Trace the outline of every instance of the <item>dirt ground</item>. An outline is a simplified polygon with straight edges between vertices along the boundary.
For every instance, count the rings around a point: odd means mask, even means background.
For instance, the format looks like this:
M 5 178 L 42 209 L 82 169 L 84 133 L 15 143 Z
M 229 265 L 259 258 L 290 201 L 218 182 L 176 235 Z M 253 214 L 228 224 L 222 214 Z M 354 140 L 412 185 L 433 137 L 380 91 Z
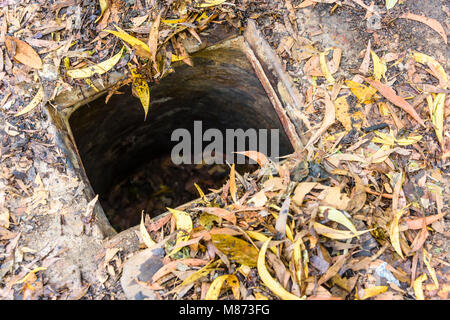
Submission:
M 383 58 L 388 67 L 382 81 L 414 106 L 418 115 L 426 124 L 422 126 L 383 94 L 368 103 L 353 103 L 344 113 L 336 112 L 336 118 L 313 144 L 316 149 L 303 155 L 310 165 L 306 180 L 294 180 L 291 175 L 302 161 L 287 162 L 285 168 L 296 183 L 322 182 L 311 173 L 325 158 L 341 170 L 343 162 L 350 175 L 323 184 L 323 190 L 339 186 L 342 195 L 355 201 L 354 194 L 359 181 L 366 189 L 361 211 L 352 212 L 352 221 L 358 230 L 374 229 L 357 240 L 340 242 L 338 248 L 333 238 L 319 237 L 317 233 L 308 234 L 309 276 L 304 288 L 292 286 L 290 291 L 298 296 L 349 299 L 449 299 L 448 206 L 448 89 L 436 64 L 414 62 L 410 52 L 417 51 L 433 57 L 448 75 L 448 36 L 450 7 L 444 0 L 415 1 L 403 0 L 387 11 L 384 1 L 309 1 L 285 0 L 269 1 L 232 0 L 203 10 L 216 13 L 216 21 L 200 31 L 188 32 L 177 43 L 207 38 L 209 29 L 217 23 L 240 35 L 250 18 L 255 20 L 264 37 L 280 58 L 286 71 L 292 78 L 301 96 L 303 105 L 295 107 L 294 114 L 307 123 L 307 140 L 318 131 L 326 116 L 323 90 L 335 100 L 340 97 L 343 80 L 361 82 L 375 74 L 373 59 L 366 49 L 369 42 L 374 53 Z M 165 19 L 177 19 L 182 11 L 174 1 L 139 0 L 127 1 L 106 1 L 110 5 L 97 22 L 101 10 L 98 1 L 69 0 L 60 2 L 0 0 L 0 298 L 6 299 L 127 299 L 119 280 L 124 264 L 133 253 L 146 246 L 127 237 L 110 240 L 116 232 L 90 221 L 93 206 L 92 199 L 58 138 L 57 129 L 45 104 L 59 110 L 56 98 L 61 92 L 89 90 L 89 83 L 68 77 L 65 71 L 105 60 L 120 51 L 119 40 L 102 30 L 117 25 L 133 34 L 147 38 L 152 23 L 161 11 Z M 374 132 L 361 130 L 385 123 L 395 134 L 395 149 L 384 149 L 386 160 L 363 167 L 353 158 L 380 148 L 373 142 Z M 313 224 L 307 210 L 316 210 L 328 194 L 317 190 L 305 197 L 306 206 L 298 209 L 294 225 Z M 431 121 L 427 96 L 436 99 L 442 93 L 443 138 L 440 142 Z M 249 299 L 280 298 L 260 282 L 255 267 L 246 274 L 254 277 L 255 281 L 246 285 L 260 289 L 247 292 Z M 160 294 L 161 299 L 204 297 L 212 277 L 182 295 Z M 395 244 L 394 213 L 410 203 L 413 208 L 397 219 L 397 226 L 408 226 L 400 231 L 401 243 Z M 434 19 L 443 29 L 443 35 L 425 23 L 404 17 L 408 13 Z M 270 261 L 278 279 L 282 278 L 277 265 L 286 272 L 291 267 L 283 255 Z M 16 116 L 37 94 L 40 85 L 44 96 L 29 113 Z M 42 69 L 34 68 L 36 57 L 10 37 L 25 41 L 40 58 Z M 414 228 L 406 222 L 437 215 L 441 218 Z M 338 85 L 331 84 L 319 62 L 323 52 L 332 76 Z M 178 269 L 165 285 L 173 289 L 182 277 Z M 166 220 L 166 225 L 158 227 L 167 235 L 174 231 L 175 221 Z M 147 229 L 153 239 L 160 239 L 155 225 L 146 220 Z M 282 207 L 282 196 L 265 192 L 275 206 Z M 165 25 L 159 32 L 159 45 L 171 34 Z M 128 55 L 128 61 L 141 68 L 138 55 Z M 261 218 L 239 216 L 237 221 L 257 221 Z M 127 69 L 126 61 L 120 61 L 115 69 Z M 407 142 L 417 134 L 421 135 L 420 141 Z M 275 232 L 270 216 L 265 223 Z M 193 257 L 204 259 L 198 248 Z M 230 291 L 220 299 L 236 297 Z M 159 78 L 151 70 L 150 79 Z M 107 78 L 95 77 L 101 84 Z M 398 141 L 403 138 L 409 140 L 402 145 Z M 191 211 L 194 222 L 199 217 Z

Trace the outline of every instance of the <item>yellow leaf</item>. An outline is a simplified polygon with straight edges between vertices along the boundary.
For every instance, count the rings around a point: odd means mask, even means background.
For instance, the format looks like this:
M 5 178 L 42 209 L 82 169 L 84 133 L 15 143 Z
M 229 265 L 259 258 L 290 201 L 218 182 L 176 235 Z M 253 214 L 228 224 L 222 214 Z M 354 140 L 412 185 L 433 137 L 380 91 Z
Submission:
M 435 286 L 434 289 L 438 289 L 439 287 L 439 285 L 434 268 L 431 265 L 431 257 L 429 253 L 423 248 L 423 259 L 429 273 L 433 281 Z
M 162 19 L 161 22 L 168 24 L 173 24 L 182 23 L 186 21 L 188 17 L 187 15 L 186 17 L 177 19 L 166 19 L 168 20 Z
M 319 223 L 315 222 L 313 226 L 317 233 L 332 239 L 340 240 L 351 239 L 351 238 L 359 236 L 370 231 L 372 230 L 357 231 L 357 233 L 354 233 L 350 231 L 334 229 L 326 226 Z
M 102 30 L 104 31 L 112 34 L 116 36 L 126 42 L 130 45 L 135 49 L 136 49 L 136 54 L 144 58 L 152 59 L 151 58 L 151 53 L 150 49 L 146 43 L 130 35 L 123 30 L 117 26 L 115 26 L 118 31 L 108 30 Z
M 224 234 L 211 234 L 211 238 L 213 243 L 216 248 L 226 255 L 232 260 L 240 264 L 246 265 L 250 267 L 255 267 L 257 264 L 258 250 L 253 246 L 249 243 L 239 238 Z
M 398 0 L 386 0 L 386 6 L 387 10 L 392 9 L 396 4 Z
M 205 195 L 201 188 L 195 183 L 194 184 L 194 185 L 196 188 L 200 196 L 204 201 L 205 199 Z
M 225 2 L 227 0 L 204 0 L 202 3 L 194 5 L 197 7 L 203 8 L 215 6 L 219 5 Z
M 144 211 L 142 211 L 140 226 L 140 233 L 143 240 L 146 246 L 149 247 L 153 246 L 155 243 L 151 238 L 145 226 L 144 221 Z
M 364 293 L 364 295 L 359 299 L 364 300 L 370 298 L 382 293 L 386 292 L 388 288 L 387 286 L 375 286 L 371 287 L 363 289 Z
M 429 107 L 430 115 L 435 131 L 437 137 L 440 143 L 443 150 L 445 149 L 443 137 L 444 115 L 445 93 L 438 93 L 434 99 L 430 96 L 432 95 L 427 96 L 427 102 Z
M 268 240 L 270 238 L 258 232 L 254 231 L 251 231 L 249 230 L 245 232 L 253 239 L 264 242 Z M 277 250 L 276 246 L 273 246 L 269 249 L 275 254 L 277 254 Z
M 234 203 L 237 203 L 237 190 L 235 176 L 235 164 L 233 163 L 230 174 L 230 192 Z
M 386 64 L 384 60 L 385 59 L 380 59 L 373 50 L 371 50 L 371 54 L 373 62 L 374 67 L 374 71 L 373 76 L 375 80 L 381 80 L 381 78 L 385 78 L 385 74 L 387 70 Z
M 106 0 L 99 0 L 100 8 L 101 8 L 101 12 L 100 16 L 95 20 L 96 24 L 101 18 L 108 7 L 108 1 Z
M 326 57 L 325 57 L 329 50 L 325 50 L 327 51 L 322 52 L 319 54 L 320 64 L 321 70 L 324 76 L 329 83 L 329 84 L 333 84 L 335 81 L 335 80 L 331 74 L 327 65 Z
M 15 114 L 16 117 L 27 113 L 34 109 L 43 99 L 44 97 L 44 92 L 42 86 L 41 86 L 36 94 L 29 104 L 20 111 Z
M 171 62 L 175 62 L 184 60 L 185 59 L 190 57 L 188 56 L 181 56 L 173 54 L 172 53 Z
M 308 277 L 307 260 L 307 254 L 302 260 L 302 251 L 307 252 L 304 244 L 300 236 L 294 243 L 293 246 L 293 255 L 296 272 L 296 274 L 299 286 L 303 285 L 302 284 L 302 276 L 301 261 L 303 261 L 305 276 L 305 278 Z
M 169 208 L 167 208 L 173 215 L 175 217 L 176 221 L 176 229 L 180 231 L 182 231 L 177 234 L 177 238 L 176 245 L 180 243 L 181 242 L 186 241 L 190 238 L 190 233 L 193 229 L 193 225 L 192 220 L 189 214 L 183 211 L 178 210 Z M 183 247 L 179 247 L 175 249 L 168 255 L 172 255 L 180 250 Z
M 235 299 L 239 299 L 240 295 L 238 278 L 234 275 L 224 275 L 216 278 L 212 283 L 205 296 L 205 300 L 217 300 L 220 294 L 223 285 L 225 280 L 232 289 L 233 293 Z
M 150 98 L 150 94 L 149 87 L 147 81 L 142 78 L 138 78 L 133 81 L 133 87 L 138 96 L 140 100 L 145 113 L 144 120 L 146 120 L 149 108 Z
M 180 288 L 182 287 L 190 284 L 207 275 L 216 269 L 222 263 L 221 260 L 217 260 L 213 262 L 211 262 L 202 268 L 195 272 L 189 276 L 181 283 Z
M 391 243 L 396 252 L 400 255 L 401 258 L 404 258 L 403 255 L 400 244 L 400 235 L 399 222 L 401 217 L 404 212 L 405 208 L 404 208 L 394 213 L 394 217 L 392 222 L 391 223 L 389 232 Z
M 448 85 L 448 78 L 446 73 L 443 67 L 432 57 L 422 53 L 415 51 L 412 54 L 412 55 L 416 62 L 427 65 L 432 69 L 436 70 L 437 74 L 434 76 L 438 77 L 439 83 L 440 86 L 444 89 L 446 89 Z
M 422 135 L 411 135 L 406 138 L 403 138 L 397 139 L 393 136 L 392 132 L 389 134 L 384 133 L 379 131 L 375 131 L 375 134 L 379 137 L 373 137 L 372 142 L 385 144 L 383 145 L 395 146 L 396 144 L 404 146 L 411 145 L 415 143 L 416 143 L 422 139 Z
M 362 109 L 361 104 L 358 104 L 350 106 L 348 98 L 350 97 L 350 95 L 346 95 L 337 98 L 334 103 L 336 117 L 342 124 L 347 132 L 353 129 L 361 129 L 363 123 L 365 119 Z
M 359 232 L 357 230 L 355 227 L 352 223 L 341 211 L 336 209 L 332 207 L 324 206 L 320 206 L 319 209 L 320 213 L 325 214 L 326 212 L 326 216 L 329 220 L 334 221 L 343 225 L 346 227 L 355 234 Z
M 256 300 L 268 300 L 270 299 L 266 296 L 258 292 L 255 292 L 254 295 Z
M 25 277 L 18 281 L 13 284 L 18 284 L 26 282 L 31 276 L 40 271 L 48 270 L 47 269 L 46 267 L 37 267 L 28 273 Z
M 427 280 L 427 275 L 425 274 L 423 274 L 413 281 L 415 282 L 414 283 L 413 286 L 415 295 L 417 300 L 425 300 L 422 285 L 422 283 Z
M 263 282 L 273 293 L 279 297 L 284 300 L 304 300 L 304 298 L 301 298 L 289 292 L 278 282 L 271 276 L 266 267 L 265 260 L 265 255 L 271 238 L 269 238 L 263 245 L 259 253 L 257 263 L 258 274 Z
M 370 86 L 366 86 L 357 82 L 352 81 L 350 80 L 346 80 L 345 83 L 349 88 L 354 95 L 356 96 L 360 103 L 368 104 L 374 101 L 374 96 L 377 91 L 376 89 Z
M 101 75 L 105 73 L 114 67 L 120 59 L 123 53 L 124 47 L 123 46 L 119 53 L 108 59 L 98 64 L 78 69 L 75 69 L 67 71 L 67 75 L 73 78 L 87 78 L 92 76 L 95 74 Z

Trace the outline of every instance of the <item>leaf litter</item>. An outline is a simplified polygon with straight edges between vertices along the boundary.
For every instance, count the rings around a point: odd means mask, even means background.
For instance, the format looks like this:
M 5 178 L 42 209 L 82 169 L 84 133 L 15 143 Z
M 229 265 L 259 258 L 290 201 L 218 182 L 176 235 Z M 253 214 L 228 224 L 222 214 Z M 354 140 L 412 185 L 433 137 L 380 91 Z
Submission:
M 409 53 L 380 46 L 380 34 L 374 33 L 361 56 L 350 56 L 341 48 L 320 45 L 306 38 L 312 34 L 320 35 L 320 30 L 306 30 L 305 38 L 285 32 L 280 37 L 285 46 L 277 49 L 291 69 L 305 70 L 305 97 L 310 106 L 300 109 L 312 123 L 305 149 L 275 165 L 254 150 L 243 153 L 258 162 L 260 171 L 272 172 L 273 178 L 255 173 L 243 177 L 254 188 L 250 190 L 237 178 L 234 166 L 230 171 L 229 188 L 201 195 L 201 201 L 184 209 L 168 208 L 170 218 L 147 224 L 142 213 L 139 234 L 146 248 L 162 245 L 160 234 L 171 235 L 164 239 L 164 265 L 152 282 L 162 299 L 185 298 L 199 299 L 198 292 L 208 299 L 370 299 L 399 293 L 383 283 L 370 271 L 373 263 L 384 262 L 391 276 L 400 283 L 403 297 L 421 299 L 445 296 L 445 280 L 438 268 L 438 254 L 426 239 L 439 231 L 438 223 L 445 221 L 447 206 L 441 206 L 446 181 L 442 176 L 443 162 L 448 158 L 448 79 L 442 57 L 412 46 Z M 51 8 L 70 16 L 75 13 L 71 22 L 52 21 L 45 26 L 27 26 L 25 22 L 33 16 L 20 5 L 18 13 L 2 5 L 0 43 L 4 44 L 0 53 L 0 80 L 31 85 L 28 105 L 17 98 L 17 92 L 2 95 L 1 109 L 20 119 L 35 116 L 31 111 L 54 92 L 59 92 L 72 87 L 93 86 L 93 79 L 105 79 L 109 72 L 129 66 L 127 76 L 142 104 L 146 118 L 151 116 L 149 86 L 171 72 L 171 63 L 179 61 L 192 65 L 189 55 L 181 40 L 188 36 L 202 41 L 206 27 L 225 21 L 236 28 L 243 28 L 241 11 L 246 9 L 248 1 L 243 1 L 239 10 L 234 10 L 235 1 L 196 1 L 194 8 L 182 4 L 162 10 L 145 11 L 145 15 L 129 17 L 123 4 L 100 0 L 96 10 L 79 7 L 92 17 L 90 27 L 101 34 L 85 34 L 90 43 L 78 35 L 74 41 L 65 33 L 81 34 L 81 14 L 64 3 Z M 274 1 L 248 14 L 260 23 L 265 19 L 274 23 L 264 26 L 268 34 L 280 35 L 302 10 L 322 10 L 331 16 L 334 12 L 363 10 L 367 16 L 383 16 L 393 12 L 401 20 L 414 20 L 430 26 L 447 44 L 446 32 L 437 20 L 420 14 L 402 12 L 404 2 L 386 1 L 385 6 L 388 12 L 376 10 L 360 1 L 353 1 L 353 6 L 335 1 L 294 1 L 288 6 L 282 1 Z M 2 269 L 0 273 L 9 283 L 0 294 L 7 295 L 11 286 L 20 287 L 25 298 L 37 297 L 45 267 L 34 265 L 13 277 Z M 0 240 L 2 244 L 2 265 L 8 265 L 21 234 L 1 219 Z M 38 174 L 36 185 L 15 183 L 24 193 L 31 192 L 35 208 L 47 205 L 47 193 Z M 57 68 L 57 80 L 48 87 L 42 75 L 49 54 L 55 54 L 50 60 Z M 5 131 L 9 140 L 22 134 L 12 121 Z M 278 22 L 276 12 L 290 7 L 289 20 Z M 114 255 L 108 257 L 109 272 L 114 272 L 111 262 L 119 264 L 118 251 L 114 249 Z M 352 59 L 358 69 L 345 69 L 345 59 Z M 1 207 L 1 217 L 11 217 Z M 49 46 L 37 45 L 39 38 Z M 4 250 L 6 242 L 14 244 Z M 34 251 L 21 248 L 30 255 Z M 248 289 L 238 292 L 240 285 Z M 381 25 L 388 30 L 393 26 Z

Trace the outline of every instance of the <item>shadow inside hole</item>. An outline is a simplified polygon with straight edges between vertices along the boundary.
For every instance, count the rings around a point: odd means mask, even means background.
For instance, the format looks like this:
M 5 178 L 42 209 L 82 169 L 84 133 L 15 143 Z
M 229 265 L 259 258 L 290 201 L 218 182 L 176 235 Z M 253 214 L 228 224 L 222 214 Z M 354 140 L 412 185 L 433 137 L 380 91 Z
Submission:
M 190 132 L 194 144 L 194 121 L 201 121 L 203 132 L 211 128 L 219 129 L 225 138 L 225 129 L 279 129 L 279 155 L 283 156 L 293 151 L 276 113 L 259 81 L 243 53 L 234 49 L 221 48 L 214 50 L 205 50 L 193 56 L 194 67 L 183 65 L 176 67 L 174 72 L 151 87 L 151 101 L 147 120 L 144 122 L 144 112 L 138 99 L 132 96 L 130 87 L 125 87 L 120 90 L 123 94 L 113 95 L 106 105 L 104 96 L 77 109 L 71 116 L 69 120 L 85 170 L 95 193 L 99 194 L 100 203 L 114 228 L 119 231 L 138 224 L 142 210 L 153 216 L 163 213 L 167 207 L 175 207 L 198 197 L 194 181 L 207 193 L 209 188 L 218 189 L 223 185 L 230 172 L 227 165 L 214 165 L 204 166 L 196 164 L 175 165 L 171 160 L 171 150 L 179 141 L 171 141 L 172 132 L 177 129 L 184 128 Z M 236 169 L 242 174 L 257 167 L 243 166 Z M 267 154 L 271 154 L 269 137 Z M 211 143 L 204 142 L 203 147 Z

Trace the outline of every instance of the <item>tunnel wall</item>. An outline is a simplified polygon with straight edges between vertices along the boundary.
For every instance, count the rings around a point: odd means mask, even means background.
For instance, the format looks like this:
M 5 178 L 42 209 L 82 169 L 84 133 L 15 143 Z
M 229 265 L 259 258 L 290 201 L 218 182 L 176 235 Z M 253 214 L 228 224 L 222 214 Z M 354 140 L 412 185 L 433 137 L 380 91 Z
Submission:
M 170 151 L 174 143 L 170 141 L 172 131 L 178 128 L 186 128 L 192 132 L 193 120 L 202 120 L 204 131 L 209 128 L 216 128 L 221 130 L 242 128 L 269 129 L 280 128 L 280 155 L 292 152 L 291 146 L 278 117 L 246 57 L 241 51 L 231 48 L 220 48 L 211 50 L 204 50 L 192 56 L 194 68 L 182 63 L 175 67 L 175 72 L 162 79 L 160 83 L 152 86 L 150 91 L 151 97 L 148 119 L 144 122 L 144 112 L 138 99 L 132 96 L 130 87 L 121 89 L 125 94 L 112 96 L 106 105 L 103 96 L 77 109 L 70 118 L 70 123 L 85 170 L 96 193 L 107 192 L 108 188 L 117 181 L 127 176 L 130 171 L 144 164 L 148 159 Z

